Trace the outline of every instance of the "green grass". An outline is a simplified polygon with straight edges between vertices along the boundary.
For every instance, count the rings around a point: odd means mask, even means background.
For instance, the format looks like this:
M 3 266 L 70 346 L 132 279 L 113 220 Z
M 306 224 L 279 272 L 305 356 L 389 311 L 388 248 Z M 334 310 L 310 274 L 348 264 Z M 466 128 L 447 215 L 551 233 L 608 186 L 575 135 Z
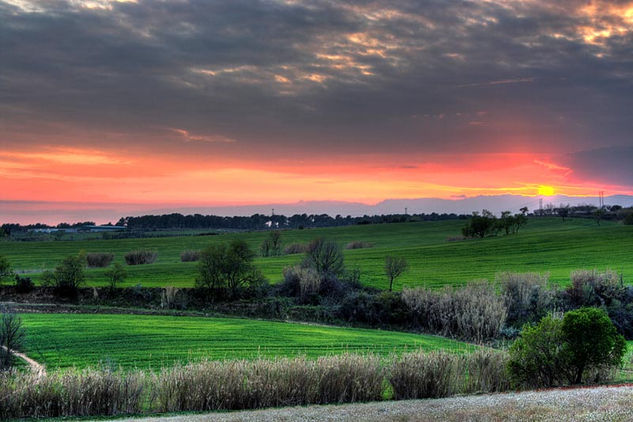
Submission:
M 383 274 L 384 257 L 389 254 L 405 257 L 409 263 L 409 269 L 396 284 L 396 288 L 415 285 L 438 286 L 464 283 L 472 279 L 491 278 L 499 271 L 525 271 L 550 272 L 552 281 L 563 284 L 568 281 L 570 272 L 576 269 L 611 269 L 622 272 L 630 279 L 633 275 L 633 262 L 630 258 L 630 252 L 633 248 L 633 227 L 604 221 L 599 227 L 590 219 L 574 219 L 563 222 L 556 218 L 530 219 L 528 224 L 518 235 L 450 242 L 446 238 L 458 235 L 465 221 L 447 221 L 372 225 L 283 231 L 283 243 L 306 242 L 318 236 L 334 239 L 343 245 L 351 241 L 367 241 L 375 244 L 374 248 L 345 251 L 346 262 L 349 267 L 358 266 L 361 270 L 363 283 L 385 289 L 387 282 Z M 256 251 L 267 233 L 263 232 L 246 233 L 231 233 L 215 236 L 189 236 L 135 239 L 41 242 L 0 242 L 0 254 L 7 256 L 15 269 L 31 271 L 36 282 L 42 269 L 52 269 L 65 256 L 83 250 L 87 252 L 111 252 L 115 254 L 115 262 L 123 262 L 123 255 L 130 250 L 141 248 L 157 250 L 160 256 L 155 264 L 127 267 L 129 276 L 124 285 L 192 287 L 196 273 L 196 263 L 180 263 L 179 255 L 185 249 L 200 249 L 211 243 L 228 241 L 235 238 L 244 238 Z M 256 262 L 271 282 L 279 282 L 284 267 L 301 261 L 300 254 L 271 258 L 258 258 Z M 88 285 L 105 285 L 104 269 L 90 269 L 87 273 Z
M 204 358 L 222 359 L 304 355 L 311 357 L 347 352 L 373 352 L 384 354 L 413 349 L 467 351 L 476 346 L 436 336 L 367 329 L 361 329 L 229 318 L 221 318 L 88 314 L 23 314 L 22 318 L 28 334 L 27 355 L 51 368 L 96 366 L 102 364 L 126 367 L 153 368 Z

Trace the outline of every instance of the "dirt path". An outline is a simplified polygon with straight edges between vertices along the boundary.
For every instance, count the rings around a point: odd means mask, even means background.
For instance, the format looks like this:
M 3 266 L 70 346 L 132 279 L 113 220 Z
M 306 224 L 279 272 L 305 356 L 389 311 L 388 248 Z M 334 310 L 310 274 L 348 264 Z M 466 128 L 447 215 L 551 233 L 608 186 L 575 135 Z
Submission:
M 46 370 L 44 366 L 40 363 L 30 358 L 24 354 L 16 351 L 12 351 L 13 355 L 14 355 L 24 360 L 29 366 L 32 372 L 40 377 L 46 375 Z M 7 350 L 6 346 L 0 346 L 5 350 Z
M 363 403 L 359 404 L 298 407 L 224 413 L 193 414 L 177 416 L 132 419 L 137 422 L 216 422 L 259 421 L 263 422 L 284 421 L 391 421 L 395 422 L 412 421 L 418 422 L 437 421 L 461 422 L 496 421 L 548 421 L 552 422 L 581 421 L 633 421 L 633 387 L 629 386 L 569 389 L 560 389 L 515 393 L 493 394 L 437 399 Z

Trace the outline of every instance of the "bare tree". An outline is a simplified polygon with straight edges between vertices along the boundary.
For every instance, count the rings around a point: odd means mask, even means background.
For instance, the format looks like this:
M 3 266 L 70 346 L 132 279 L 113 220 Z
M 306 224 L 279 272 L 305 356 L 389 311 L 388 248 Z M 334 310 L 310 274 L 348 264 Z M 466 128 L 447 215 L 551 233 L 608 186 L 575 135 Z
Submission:
M 322 238 L 316 238 L 309 245 L 306 253 L 305 266 L 313 268 L 322 276 L 338 276 L 342 274 L 344 270 L 344 258 L 341 249 L 337 243 L 333 241 L 326 240 Z
M 389 279 L 389 291 L 392 291 L 393 287 L 394 280 L 403 274 L 406 270 L 408 265 L 406 259 L 399 257 L 387 256 L 385 260 L 385 273 Z
M 13 352 L 22 348 L 25 340 L 25 331 L 22 326 L 22 322 L 20 317 L 14 313 L 5 311 L 0 319 L 0 369 L 7 369 L 11 368 L 13 361 Z

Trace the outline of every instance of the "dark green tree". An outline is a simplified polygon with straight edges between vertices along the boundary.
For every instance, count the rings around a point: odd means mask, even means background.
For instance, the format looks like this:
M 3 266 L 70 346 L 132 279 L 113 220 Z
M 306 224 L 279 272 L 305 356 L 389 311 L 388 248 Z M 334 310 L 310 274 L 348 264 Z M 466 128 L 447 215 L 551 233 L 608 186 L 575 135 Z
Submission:
M 605 311 L 598 308 L 580 308 L 580 309 L 567 312 L 563 318 L 562 329 L 565 351 L 568 356 L 571 373 L 570 381 L 574 383 L 581 383 L 584 375 L 587 370 L 599 367 L 620 365 L 626 350 L 626 342 L 623 336 L 617 333 L 616 328 Z
M 228 289 L 234 297 L 237 296 L 239 289 L 245 285 L 250 285 L 263 281 L 263 277 L 253 264 L 253 259 L 255 255 L 246 242 L 242 240 L 235 240 L 228 244 L 218 244 L 209 246 L 201 252 L 198 267 L 199 274 L 196 280 L 196 286 L 213 290 L 216 289 Z

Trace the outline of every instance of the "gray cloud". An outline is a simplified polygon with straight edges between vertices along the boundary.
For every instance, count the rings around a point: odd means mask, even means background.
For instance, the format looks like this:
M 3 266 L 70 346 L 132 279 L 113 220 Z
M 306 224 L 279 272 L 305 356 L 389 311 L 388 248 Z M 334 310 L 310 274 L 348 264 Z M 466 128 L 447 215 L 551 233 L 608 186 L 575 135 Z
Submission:
M 621 6 L 624 2 L 599 3 L 595 13 L 584 10 L 587 2 L 503 1 L 321 1 L 299 2 L 236 0 L 229 1 L 185 0 L 171 3 L 140 0 L 136 3 L 98 2 L 103 8 L 82 8 L 80 2 L 53 1 L 40 2 L 0 2 L 0 140 L 8 148 L 50 142 L 173 151 L 180 151 L 183 142 L 174 142 L 174 127 L 194 134 L 199 139 L 230 139 L 238 142 L 188 142 L 190 153 L 244 154 L 253 156 L 319 154 L 326 152 L 445 151 L 505 151 L 532 149 L 538 151 L 583 151 L 603 146 L 632 145 L 633 71 L 633 32 L 630 25 L 604 5 Z

